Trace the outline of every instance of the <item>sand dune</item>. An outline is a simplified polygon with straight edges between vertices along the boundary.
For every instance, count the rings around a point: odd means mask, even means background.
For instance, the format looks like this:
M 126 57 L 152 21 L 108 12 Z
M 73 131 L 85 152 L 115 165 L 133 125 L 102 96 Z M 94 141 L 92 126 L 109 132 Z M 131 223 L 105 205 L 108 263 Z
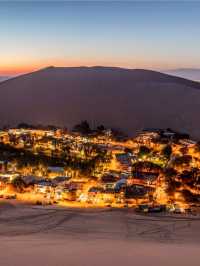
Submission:
M 2 82 L 9 79 L 11 77 L 7 76 L 0 76 L 0 82 Z
M 133 136 L 137 131 L 147 127 L 171 128 L 182 131 L 191 133 L 193 137 L 200 138 L 200 131 L 198 115 L 200 110 L 200 84 L 195 82 L 149 70 L 133 70 L 117 68 L 101 67 L 86 67 L 64 68 L 51 67 L 36 72 L 20 76 L 4 82 L 0 84 L 1 97 L 0 98 L 0 125 L 13 125 L 23 121 L 31 123 L 37 123 L 63 125 L 70 127 L 84 119 L 87 119 L 94 125 L 102 123 L 110 127 L 120 128 Z
M 199 81 L 200 81 L 200 69 L 186 68 L 182 68 L 178 69 L 175 69 L 163 71 L 167 74 L 181 77 L 192 80 Z
M 147 217 L 135 214 L 132 210 L 95 209 L 89 210 L 70 209 L 27 206 L 15 203 L 11 209 L 7 202 L 3 210 L 0 206 L 0 257 L 1 265 L 6 266 L 20 265 L 52 266 L 58 265 L 61 266 L 80 266 L 90 265 L 94 266 L 107 265 L 113 265 L 118 266 L 124 264 L 128 266 L 135 265 L 164 265 L 162 266 L 180 265 L 184 266 L 189 265 L 195 266 L 199 265 L 199 256 L 200 234 L 199 230 L 200 222 L 199 217 L 193 218 L 186 216 L 180 217 L 167 217 L 151 216 Z

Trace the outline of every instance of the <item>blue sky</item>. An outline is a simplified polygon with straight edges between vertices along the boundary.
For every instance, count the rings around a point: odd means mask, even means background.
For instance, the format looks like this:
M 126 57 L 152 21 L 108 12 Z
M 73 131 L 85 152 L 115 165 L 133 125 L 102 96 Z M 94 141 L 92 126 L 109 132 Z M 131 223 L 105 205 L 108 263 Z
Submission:
M 0 55 L 0 73 L 11 73 L 24 72 L 50 65 L 66 66 L 87 65 L 110 65 L 137 68 L 164 69 L 182 67 L 200 67 L 200 54 L 199 50 L 200 44 L 200 2 L 182 2 L 184 1 L 172 2 L 156 1 L 138 2 L 83 2 L 53 2 L 41 1 L 31 2 L 18 2 L 0 2 L 0 32 L 1 36 Z

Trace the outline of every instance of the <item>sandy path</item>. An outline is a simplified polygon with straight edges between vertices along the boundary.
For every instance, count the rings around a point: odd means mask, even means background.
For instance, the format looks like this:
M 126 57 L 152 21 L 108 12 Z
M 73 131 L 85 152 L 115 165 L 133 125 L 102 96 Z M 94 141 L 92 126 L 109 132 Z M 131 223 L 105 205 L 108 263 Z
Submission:
M 6 205 L 0 205 L 0 265 L 5 266 L 30 266 L 34 265 L 41 266 L 67 265 L 68 266 L 79 265 L 88 266 L 113 265 L 117 266 L 123 264 L 127 266 L 132 265 L 156 265 L 160 266 L 177 265 L 190 265 L 194 266 L 199 265 L 200 235 L 200 222 L 199 218 L 182 217 L 146 217 L 134 214 L 132 210 L 108 210 L 110 209 L 86 210 L 36 207 L 19 205 L 11 202 Z

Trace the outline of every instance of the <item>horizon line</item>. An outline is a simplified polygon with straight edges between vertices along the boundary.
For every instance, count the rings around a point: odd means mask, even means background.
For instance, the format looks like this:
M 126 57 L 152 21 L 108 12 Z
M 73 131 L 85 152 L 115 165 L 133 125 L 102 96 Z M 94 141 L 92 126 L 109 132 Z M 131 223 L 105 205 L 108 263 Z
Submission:
M 186 67 L 168 68 L 159 68 L 141 67 L 128 67 L 117 65 L 84 65 L 68 66 L 49 65 L 42 67 L 42 66 L 27 70 L 28 71 L 14 71 L 12 74 L 12 71 L 0 71 L 0 77 L 12 77 L 19 76 L 21 75 L 39 71 L 44 69 L 53 68 L 93 68 L 97 67 L 108 68 L 118 68 L 131 70 L 135 70 L 137 69 L 154 71 L 161 72 L 173 71 L 182 70 L 200 70 L 200 67 Z

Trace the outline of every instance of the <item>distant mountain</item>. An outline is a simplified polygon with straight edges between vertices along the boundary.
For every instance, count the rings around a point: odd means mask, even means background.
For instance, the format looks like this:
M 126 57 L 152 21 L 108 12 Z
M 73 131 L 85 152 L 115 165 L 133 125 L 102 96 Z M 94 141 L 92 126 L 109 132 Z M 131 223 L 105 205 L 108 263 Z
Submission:
M 22 75 L 0 83 L 0 125 L 14 125 L 20 122 L 64 125 L 70 128 L 75 124 L 86 119 L 93 125 L 102 124 L 109 127 L 119 128 L 132 135 L 143 128 L 172 128 L 179 131 L 191 133 L 193 137 L 200 138 L 199 114 L 200 112 L 200 83 L 180 78 L 149 70 L 135 69 L 136 70 L 110 67 L 68 67 L 64 68 L 54 67 L 51 67 L 28 74 Z
M 6 76 L 0 76 L 0 82 L 10 79 L 12 77 Z
M 196 81 L 200 81 L 200 69 L 184 68 L 180 68 L 182 69 L 176 69 L 164 71 L 164 73 L 172 75 L 181 77 L 192 80 Z

